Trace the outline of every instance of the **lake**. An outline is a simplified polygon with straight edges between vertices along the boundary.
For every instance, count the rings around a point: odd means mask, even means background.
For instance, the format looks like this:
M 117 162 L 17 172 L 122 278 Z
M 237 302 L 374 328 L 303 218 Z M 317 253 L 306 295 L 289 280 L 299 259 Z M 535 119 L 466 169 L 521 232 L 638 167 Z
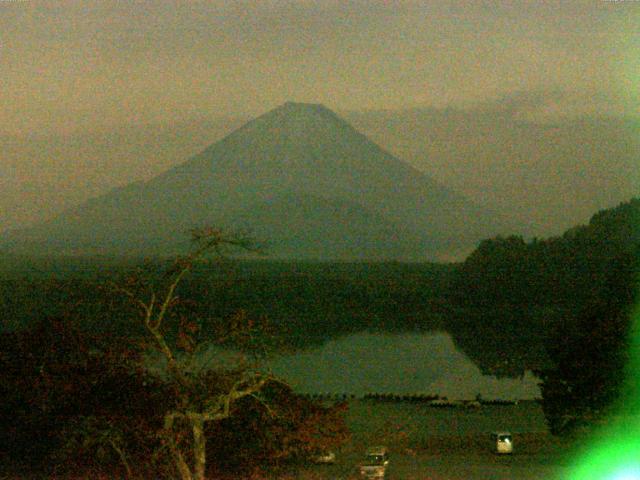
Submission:
M 479 368 L 463 353 L 457 349 L 450 335 L 444 332 L 414 333 L 383 333 L 359 332 L 328 341 L 321 345 L 270 359 L 265 367 L 289 383 L 298 393 L 346 394 L 360 397 L 368 393 L 385 393 L 402 395 L 421 394 L 436 394 L 452 400 L 474 399 L 479 395 L 484 399 L 529 400 L 540 398 L 539 380 L 528 370 L 521 378 L 499 378 L 482 374 Z M 224 368 L 242 361 L 243 354 L 211 346 L 198 355 L 191 368 Z M 156 354 L 149 357 L 148 369 L 158 374 L 164 370 L 162 358 Z
M 473 399 L 479 394 L 486 399 L 532 399 L 540 397 L 539 380 L 529 371 L 522 378 L 510 379 L 484 375 L 467 357 L 456 348 L 450 335 L 443 332 L 397 334 L 360 332 L 329 341 L 320 346 L 271 360 L 272 371 L 287 380 L 295 390 L 304 393 L 344 393 L 359 396 L 370 393 L 414 394 L 418 393 L 437 394 L 452 399 Z

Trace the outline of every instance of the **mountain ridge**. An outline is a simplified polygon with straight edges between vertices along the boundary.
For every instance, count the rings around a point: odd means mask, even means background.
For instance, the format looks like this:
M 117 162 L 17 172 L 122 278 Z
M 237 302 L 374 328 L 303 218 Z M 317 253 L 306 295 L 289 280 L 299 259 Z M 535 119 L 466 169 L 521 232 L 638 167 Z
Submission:
M 352 244 L 332 247 L 339 249 L 332 254 L 329 244 L 321 250 L 323 258 L 343 258 L 353 254 L 358 245 L 373 245 L 373 239 L 378 238 L 379 247 L 359 253 L 355 257 L 396 258 L 399 252 L 414 252 L 402 258 L 433 259 L 443 250 L 470 249 L 475 241 L 501 232 L 498 219 L 379 147 L 324 105 L 288 102 L 252 120 L 184 162 L 145 182 L 133 183 L 94 198 L 39 226 L 8 234 L 9 242 L 15 248 L 29 242 L 33 248 L 69 248 L 77 250 L 90 247 L 111 251 L 145 250 L 145 245 L 152 243 L 166 244 L 168 250 L 181 243 L 191 228 L 208 224 L 237 228 L 237 218 L 251 218 L 257 231 L 267 231 L 273 236 L 274 254 L 278 254 L 278 237 L 290 234 L 285 207 L 279 222 L 272 218 L 269 228 L 261 228 L 262 219 L 251 214 L 250 209 L 266 208 L 272 198 L 314 198 L 316 210 L 308 218 L 328 218 L 327 227 L 317 223 L 312 238 L 339 237 L 341 228 Z M 356 211 L 366 218 L 368 212 L 381 224 L 393 225 L 398 238 L 391 240 L 385 255 L 384 241 L 376 224 L 360 231 L 363 242 L 358 242 L 354 232 L 346 233 L 350 224 L 364 225 L 357 217 Z M 352 217 L 333 222 L 331 214 L 336 205 L 357 205 L 361 208 L 341 209 L 341 215 L 351 210 Z M 296 255 L 305 258 L 309 253 L 302 244 Z M 295 201 L 291 203 L 292 212 L 298 208 Z

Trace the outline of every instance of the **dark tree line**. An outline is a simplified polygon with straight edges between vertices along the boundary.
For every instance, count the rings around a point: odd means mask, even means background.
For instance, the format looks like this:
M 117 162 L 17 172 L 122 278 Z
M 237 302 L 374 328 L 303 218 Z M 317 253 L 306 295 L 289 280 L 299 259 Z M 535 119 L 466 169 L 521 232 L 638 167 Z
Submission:
M 485 371 L 506 374 L 518 373 L 525 367 L 536 369 L 542 379 L 543 406 L 551 431 L 558 433 L 569 431 L 581 425 L 597 423 L 616 400 L 622 401 L 625 366 L 628 362 L 629 334 L 632 326 L 631 312 L 636 297 L 640 260 L 640 199 L 634 199 L 615 208 L 602 211 L 593 216 L 589 224 L 571 229 L 560 237 L 528 242 L 517 236 L 483 241 L 461 266 L 456 275 L 449 295 L 453 321 L 451 328 L 455 336 L 478 363 L 486 362 L 486 348 L 498 353 L 494 363 L 485 363 Z
M 213 269 L 203 265 L 196 266 L 191 276 L 185 278 L 181 288 L 182 296 L 194 300 L 194 304 L 179 306 L 206 323 L 227 317 L 242 309 L 256 317 L 267 316 L 271 323 L 286 331 L 286 340 L 291 348 L 303 348 L 318 345 L 342 335 L 364 330 L 389 331 L 426 330 L 444 328 L 441 301 L 442 290 L 455 268 L 449 265 L 385 263 L 376 264 L 356 263 L 310 263 L 268 261 L 238 261 Z M 77 261 L 77 269 L 58 265 L 43 265 L 38 273 L 36 266 L 21 272 L 16 268 L 3 274 L 0 270 L 0 328 L 15 329 L 35 322 L 45 314 L 64 315 L 71 311 L 94 330 L 112 330 L 120 332 L 137 328 L 128 321 L 133 309 L 121 298 L 115 298 L 100 286 L 104 281 L 121 276 L 133 267 L 117 260 L 96 259 L 95 263 Z M 162 271 L 164 264 L 160 261 L 151 261 L 147 266 L 153 272 Z

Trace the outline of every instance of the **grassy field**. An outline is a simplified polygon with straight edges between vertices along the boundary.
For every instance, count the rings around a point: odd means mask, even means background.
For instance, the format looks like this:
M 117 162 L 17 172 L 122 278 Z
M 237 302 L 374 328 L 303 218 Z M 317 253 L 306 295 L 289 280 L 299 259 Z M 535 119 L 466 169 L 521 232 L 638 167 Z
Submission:
M 425 405 L 405 403 L 385 403 L 357 400 L 350 402 L 348 421 L 352 431 L 352 439 L 338 452 L 336 464 L 311 466 L 297 472 L 284 475 L 278 478 L 323 479 L 345 479 L 358 478 L 357 469 L 366 447 L 372 445 L 386 445 L 391 451 L 390 479 L 505 480 L 510 479 L 517 480 L 562 478 L 569 458 L 561 440 L 550 435 L 547 431 L 540 405 L 535 402 L 522 402 L 517 405 L 503 406 L 484 406 L 478 409 L 436 408 Z M 491 451 L 490 433 L 497 430 L 511 431 L 514 439 L 514 454 L 509 456 L 498 456 Z
M 486 434 L 499 430 L 507 430 L 513 433 L 546 433 L 546 427 L 543 414 L 539 404 L 533 401 L 521 402 L 515 405 L 484 406 L 480 408 L 451 408 L 433 407 L 426 404 L 403 402 L 379 402 L 364 400 L 357 400 L 350 403 L 348 422 L 352 430 L 354 440 L 377 443 L 382 442 L 391 435 L 395 435 L 411 448 L 419 448 L 428 443 L 435 437 L 456 435 L 460 436 Z

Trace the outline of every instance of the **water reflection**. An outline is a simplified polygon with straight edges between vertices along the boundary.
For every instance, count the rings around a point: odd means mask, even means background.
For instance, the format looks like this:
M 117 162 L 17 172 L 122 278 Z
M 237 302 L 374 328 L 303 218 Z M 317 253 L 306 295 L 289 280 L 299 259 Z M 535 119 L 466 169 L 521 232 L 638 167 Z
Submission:
M 298 391 L 308 393 L 343 393 L 361 395 L 368 393 L 384 393 L 405 394 L 426 393 L 443 395 L 450 399 L 474 399 L 478 394 L 487 399 L 531 399 L 540 397 L 538 379 L 528 370 L 522 378 L 514 379 L 485 376 L 464 354 L 457 350 L 450 336 L 442 332 L 394 334 L 361 332 L 329 341 L 321 346 L 272 360 L 271 367 L 276 374 L 284 378 Z

